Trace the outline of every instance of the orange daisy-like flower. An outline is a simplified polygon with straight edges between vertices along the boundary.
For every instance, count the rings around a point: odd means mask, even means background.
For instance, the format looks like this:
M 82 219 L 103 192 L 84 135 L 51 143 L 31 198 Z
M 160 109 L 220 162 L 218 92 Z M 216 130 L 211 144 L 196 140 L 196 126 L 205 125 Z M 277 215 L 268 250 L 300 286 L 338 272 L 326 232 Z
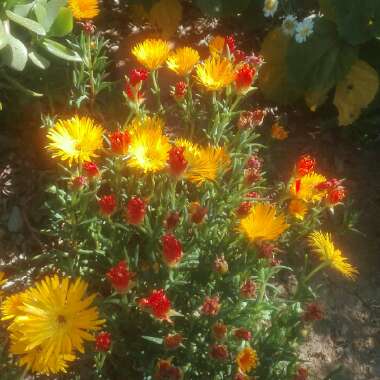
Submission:
M 99 13 L 98 0 L 68 0 L 68 5 L 72 12 L 74 17 L 75 18 L 79 20 L 87 19 L 87 20 L 95 18 Z
M 257 367 L 258 361 L 257 355 L 256 351 L 249 346 L 243 348 L 238 354 L 236 358 L 236 362 L 240 370 L 245 373 L 249 372 L 253 370 Z
M 305 215 L 307 211 L 307 207 L 305 202 L 303 200 L 299 199 L 292 199 L 289 204 L 288 209 L 289 213 L 299 220 L 303 220 Z
M 208 45 L 210 52 L 213 55 L 220 55 L 223 53 L 225 44 L 225 37 L 218 35 L 216 36 L 214 36 L 210 41 Z

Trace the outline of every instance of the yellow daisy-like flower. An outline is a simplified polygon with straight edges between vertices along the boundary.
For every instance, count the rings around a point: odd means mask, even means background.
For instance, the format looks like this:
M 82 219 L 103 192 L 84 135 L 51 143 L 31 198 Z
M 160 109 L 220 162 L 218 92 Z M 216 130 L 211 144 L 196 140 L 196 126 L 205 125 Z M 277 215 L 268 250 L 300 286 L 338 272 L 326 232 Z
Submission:
M 242 372 L 247 373 L 253 370 L 257 367 L 258 361 L 257 355 L 256 351 L 249 346 L 243 348 L 238 354 L 236 358 L 236 362 L 239 368 Z
M 320 231 L 313 231 L 309 236 L 309 244 L 315 254 L 327 265 L 336 270 L 346 277 L 353 280 L 359 273 L 357 269 L 350 264 L 339 249 L 336 249 L 332 241 L 330 233 L 324 233 Z
M 246 217 L 241 219 L 238 229 L 242 233 L 252 242 L 263 240 L 276 240 L 289 226 L 285 220 L 285 215 L 283 214 L 276 215 L 276 210 L 273 205 L 264 203 L 258 203 L 251 208 L 249 213 Z
M 276 123 L 272 125 L 271 131 L 271 135 L 273 139 L 280 140 L 284 140 L 288 137 L 289 133 L 290 132 L 286 131 L 284 127 L 282 126 L 277 122 Z
M 145 172 L 143 173 L 160 171 L 166 167 L 170 148 L 169 139 L 163 134 L 164 124 L 160 118 L 156 117 L 146 117 L 142 120 L 134 119 L 128 129 L 131 135 L 131 144 L 129 148 L 130 158 L 128 165 L 133 168 L 141 169 Z
M 220 55 L 223 53 L 225 44 L 225 39 L 223 36 L 217 35 L 218 36 L 214 36 L 210 41 L 208 45 L 210 52 L 213 55 Z
M 87 20 L 95 18 L 99 13 L 99 11 L 98 0 L 68 0 L 68 5 L 71 10 L 75 19 L 81 20 L 85 19 Z
M 54 127 L 49 130 L 47 137 L 51 142 L 48 144 L 47 149 L 51 151 L 54 158 L 59 158 L 64 161 L 68 160 L 70 167 L 73 161 L 77 163 L 81 163 L 85 161 L 91 161 L 92 157 L 97 157 L 96 151 L 102 148 L 103 140 L 103 129 L 90 118 L 74 116 L 73 118 L 65 120 L 58 120 Z
M 184 148 L 184 152 L 185 158 L 187 161 L 191 161 L 195 157 L 199 156 L 200 152 L 200 147 L 196 144 L 192 142 L 189 140 L 181 138 L 179 138 L 174 141 L 175 146 Z
M 179 75 L 184 76 L 190 74 L 194 67 L 198 62 L 200 58 L 199 53 L 194 49 L 190 47 L 184 47 L 178 49 L 172 54 L 169 57 L 167 61 L 168 68 L 173 71 Z
M 303 200 L 299 199 L 292 199 L 289 204 L 288 209 L 289 213 L 299 220 L 303 220 L 305 215 L 307 211 L 307 207 L 305 202 Z
M 146 68 L 150 70 L 155 70 L 159 68 L 164 64 L 168 57 L 170 52 L 170 48 L 168 42 L 161 39 L 148 39 L 133 47 L 132 53 L 142 65 Z
M 23 305 L 18 307 L 18 312 L 8 329 L 11 333 L 12 344 L 11 353 L 25 355 L 24 359 L 31 362 L 37 349 L 44 370 L 39 369 L 38 372 L 47 373 L 53 368 L 60 368 L 65 364 L 61 361 L 73 356 L 75 351 L 84 352 L 84 341 L 94 341 L 92 332 L 98 330 L 105 321 L 99 319 L 99 313 L 97 307 L 91 306 L 95 298 L 94 294 L 90 296 L 85 295 L 88 285 L 80 279 L 72 283 L 67 277 L 60 280 L 58 276 L 52 276 L 44 279 L 23 293 Z
M 233 66 L 231 62 L 226 58 L 222 58 L 218 56 L 211 56 L 206 60 L 202 63 L 196 67 L 196 74 L 198 82 L 208 90 L 211 91 L 216 91 L 224 88 L 233 82 L 235 78 L 235 74 Z
M 306 202 L 316 202 L 321 200 L 326 196 L 326 191 L 317 189 L 317 185 L 321 183 L 326 181 L 326 177 L 322 175 L 315 172 L 311 172 L 301 178 L 293 178 L 290 183 L 290 192 L 295 198 L 300 199 Z
M 1 319 L 2 321 L 11 320 L 15 318 L 17 316 L 22 314 L 21 310 L 19 309 L 23 304 L 23 293 L 17 293 L 7 297 L 1 304 L 0 311 L 1 309 Z

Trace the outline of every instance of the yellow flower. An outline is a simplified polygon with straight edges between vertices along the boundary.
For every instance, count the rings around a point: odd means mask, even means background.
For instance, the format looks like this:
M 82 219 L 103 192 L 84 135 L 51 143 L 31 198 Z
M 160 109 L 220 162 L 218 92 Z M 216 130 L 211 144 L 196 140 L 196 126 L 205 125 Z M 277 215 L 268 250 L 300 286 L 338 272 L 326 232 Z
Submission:
M 300 199 L 306 202 L 314 202 L 322 200 L 326 196 L 326 191 L 322 190 L 318 190 L 316 186 L 321 183 L 326 181 L 326 178 L 322 175 L 315 172 L 311 172 L 301 178 L 293 178 L 290 183 L 290 192 L 295 198 Z
M 334 269 L 338 271 L 346 277 L 350 279 L 354 279 L 358 274 L 358 270 L 349 263 L 347 262 L 347 258 L 344 257 L 339 249 L 336 249 L 332 241 L 330 233 L 325 233 L 325 234 L 320 231 L 313 231 L 309 236 L 309 242 L 310 246 L 315 254 L 319 256 L 320 260 L 324 261 L 327 265 Z
M 68 5 L 72 12 L 74 17 L 75 18 L 79 20 L 86 19 L 92 19 L 98 15 L 99 13 L 98 0 L 68 0 Z
M 275 240 L 288 228 L 288 224 L 286 223 L 284 214 L 276 215 L 276 210 L 273 205 L 264 203 L 258 203 L 251 208 L 248 215 L 240 220 L 239 231 L 245 235 L 251 242 L 255 242 L 259 240 Z
M 181 138 L 179 138 L 174 141 L 175 146 L 184 148 L 184 153 L 186 161 L 190 161 L 199 156 L 200 152 L 200 148 L 197 144 L 193 143 L 189 140 Z
M 2 303 L 0 308 L 2 317 L 1 319 L 2 321 L 15 319 L 14 318 L 17 316 L 22 314 L 20 308 L 23 304 L 23 293 L 17 293 L 7 297 Z
M 96 295 L 86 296 L 87 284 L 79 278 L 72 284 L 68 278 L 59 279 L 58 276 L 46 277 L 32 288 L 27 289 L 23 294 L 23 305 L 18 307 L 18 312 L 8 329 L 11 333 L 11 353 L 18 355 L 24 355 L 19 361 L 36 367 L 38 372 L 45 373 L 63 371 L 65 366 L 65 361 L 72 359 L 75 351 L 84 352 L 84 341 L 90 341 L 95 340 L 91 332 L 98 330 L 105 320 L 99 320 L 99 313 L 97 307 L 91 306 Z M 38 354 L 38 360 L 34 355 Z
M 292 199 L 289 204 L 288 209 L 289 213 L 299 220 L 303 220 L 305 215 L 307 211 L 307 207 L 305 202 L 303 200 L 299 199 Z
M 213 55 L 220 55 L 223 53 L 225 44 L 225 38 L 219 35 L 217 35 L 211 39 L 208 45 L 210 52 Z
M 288 136 L 289 132 L 285 130 L 283 126 L 281 126 L 277 121 L 276 123 L 272 125 L 271 131 L 271 135 L 273 139 L 282 140 L 286 139 Z
M 206 60 L 202 63 L 197 66 L 196 71 L 197 79 L 200 84 L 204 86 L 207 90 L 212 91 L 216 91 L 221 89 L 227 86 L 233 82 L 235 77 L 234 69 L 232 63 L 226 58 L 222 58 L 218 56 L 211 56 Z
M 148 39 L 134 46 L 132 50 L 132 54 L 136 57 L 140 64 L 141 64 L 150 70 L 156 70 L 164 64 L 168 57 L 170 50 L 168 42 L 160 39 Z
M 96 150 L 102 149 L 103 137 L 102 139 L 103 129 L 95 123 L 92 119 L 85 117 L 79 118 L 78 116 L 74 116 L 73 118 L 65 120 L 58 120 L 54 127 L 49 130 L 47 137 L 51 142 L 48 144 L 47 148 L 51 151 L 54 158 L 59 158 L 64 161 L 68 159 L 70 167 L 73 161 L 79 163 L 86 161 L 90 161 L 93 157 L 97 157 Z
M 184 76 L 190 74 L 193 69 L 194 65 L 197 64 L 200 58 L 199 53 L 194 49 L 190 47 L 184 47 L 176 50 L 173 54 L 168 57 L 167 64 L 169 69 L 173 71 L 179 75 Z
M 239 368 L 242 372 L 247 373 L 256 368 L 258 363 L 258 360 L 256 351 L 249 346 L 248 346 L 244 348 L 238 353 L 238 354 L 236 358 L 236 362 Z
M 163 134 L 164 124 L 160 118 L 156 117 L 146 117 L 142 120 L 134 119 L 129 127 L 129 129 L 131 136 L 131 144 L 129 150 L 131 156 L 128 165 L 133 168 L 142 169 L 145 173 L 150 172 L 156 172 L 165 168 L 167 164 L 168 154 L 170 147 L 169 139 Z

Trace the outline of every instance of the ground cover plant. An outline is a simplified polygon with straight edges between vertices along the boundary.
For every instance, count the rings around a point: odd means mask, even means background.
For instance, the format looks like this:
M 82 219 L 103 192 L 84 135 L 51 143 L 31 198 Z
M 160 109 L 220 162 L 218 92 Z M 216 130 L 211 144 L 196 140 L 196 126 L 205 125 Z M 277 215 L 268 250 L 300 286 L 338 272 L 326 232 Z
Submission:
M 5 286 L 2 293 L 1 316 L 6 340 L 1 358 L 5 376 L 49 376 L 58 378 L 141 379 L 307 379 L 307 367 L 298 360 L 298 348 L 307 325 L 324 315 L 310 282 L 318 272 L 330 268 L 352 281 L 359 274 L 336 246 L 324 223 L 345 200 L 346 190 L 342 179 L 328 178 L 319 172 L 316 160 L 308 153 L 299 158 L 283 183 L 273 182 L 266 172 L 267 162 L 262 159 L 271 154 L 261 133 L 268 129 L 267 112 L 246 100 L 257 90 L 256 84 L 264 63 L 259 55 L 238 49 L 233 36 L 215 36 L 208 42 L 208 53 L 203 56 L 192 45 L 173 48 L 164 38 L 149 38 L 136 43 L 129 53 L 135 60 L 135 66 L 123 82 L 122 100 L 127 111 L 123 123 L 107 119 L 94 105 L 97 94 L 110 85 L 104 82 L 105 59 L 100 59 L 98 76 L 94 75 L 93 53 L 98 54 L 102 45 L 91 23 L 85 22 L 77 47 L 85 59 L 75 68 L 74 85 L 79 99 L 69 102 L 78 109 L 44 118 L 47 152 L 56 164 L 58 175 L 50 183 L 46 205 L 50 215 L 44 233 L 54 238 L 43 274 L 18 293 L 9 295 Z M 288 133 L 279 120 L 270 127 L 273 141 L 285 139 Z M 77 18 L 92 19 L 97 12 L 96 2 L 88 1 L 81 11 Z M 169 69 L 176 76 L 169 91 L 161 86 L 161 74 Z M 7 284 L 6 274 L 1 272 L 1 285 Z M 291 277 L 295 280 L 293 285 L 285 280 Z

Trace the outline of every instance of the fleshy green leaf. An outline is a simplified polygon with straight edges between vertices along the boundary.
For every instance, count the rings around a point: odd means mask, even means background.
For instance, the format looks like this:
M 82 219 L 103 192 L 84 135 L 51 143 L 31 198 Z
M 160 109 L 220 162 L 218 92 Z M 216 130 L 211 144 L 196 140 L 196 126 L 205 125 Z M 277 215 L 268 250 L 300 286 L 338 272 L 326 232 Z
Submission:
M 7 17 L 12 21 L 35 33 L 42 36 L 46 35 L 46 33 L 44 27 L 40 24 L 39 23 L 28 18 L 23 17 L 16 14 L 11 11 L 7 10 L 6 13 Z
M 46 16 L 42 24 L 46 30 L 46 31 L 50 31 L 50 29 L 54 23 L 59 14 L 61 9 L 66 6 L 67 2 L 67 0 L 51 0 L 47 3 L 46 8 Z
M 2 21 L 0 19 L 0 50 L 7 46 L 8 42 L 8 37 L 5 31 L 4 26 Z
M 72 31 L 73 27 L 73 16 L 72 11 L 68 8 L 62 7 L 64 8 L 61 8 L 54 22 L 49 31 L 49 35 L 59 37 L 63 37 L 70 33 Z
M 35 51 L 33 51 L 29 53 L 29 59 L 38 67 L 43 70 L 47 69 L 50 65 L 50 62 L 45 58 L 39 54 Z
M 50 53 L 62 59 L 70 61 L 79 62 L 81 61 L 81 57 L 75 52 L 61 44 L 57 42 L 47 38 L 46 37 L 42 43 L 42 46 Z
M 24 44 L 19 40 L 12 36 L 13 35 L 7 34 L 8 46 L 2 50 L 2 54 L 4 62 L 6 65 L 18 71 L 22 71 L 25 67 L 28 59 L 28 53 L 26 48 Z

